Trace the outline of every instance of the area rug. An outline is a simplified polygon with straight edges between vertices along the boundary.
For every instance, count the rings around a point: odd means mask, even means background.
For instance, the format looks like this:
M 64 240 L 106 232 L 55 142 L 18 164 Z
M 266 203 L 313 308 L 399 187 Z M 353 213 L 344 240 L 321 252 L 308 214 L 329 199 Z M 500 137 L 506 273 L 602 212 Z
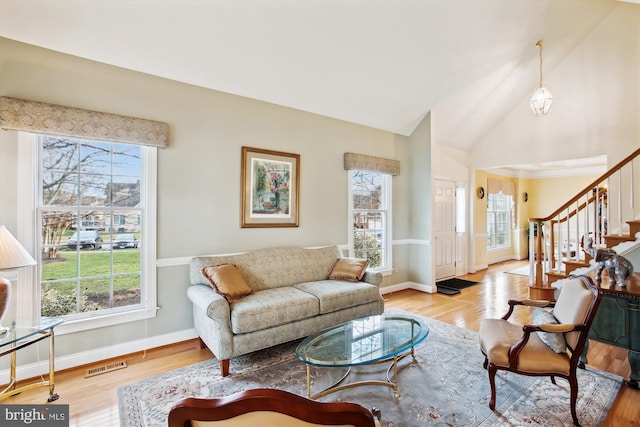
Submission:
M 530 267 L 528 265 L 526 266 L 525 266 L 510 270 L 506 271 L 505 272 L 505 273 L 510 274 L 521 275 L 525 276 L 529 276 Z
M 521 376 L 509 373 L 499 373 L 496 378 L 497 388 L 496 411 L 491 411 L 488 406 L 490 390 L 486 371 L 482 368 L 483 358 L 479 349 L 476 333 L 431 319 L 426 319 L 430 329 L 429 336 L 415 348 L 415 358 L 410 356 L 400 361 L 399 384 L 400 398 L 395 398 L 391 388 L 376 386 L 365 386 L 348 389 L 322 397 L 321 401 L 348 401 L 382 409 L 382 427 L 455 426 L 571 426 L 572 422 L 569 407 L 569 384 L 560 378 L 554 386 L 549 379 Z M 167 415 L 173 404 L 184 397 L 218 397 L 253 388 L 268 387 L 288 390 L 306 397 L 306 366 L 295 357 L 294 353 L 297 342 L 292 342 L 231 360 L 231 376 L 221 378 L 218 360 L 213 359 L 144 379 L 118 389 L 120 418 L 122 427 L 139 427 L 166 426 Z M 623 380 L 621 377 L 588 368 L 578 372 L 579 392 L 577 407 L 578 417 L 584 427 L 602 425 Z M 338 368 L 314 369 L 312 392 L 318 392 L 344 372 Z M 386 365 L 375 365 L 352 370 L 349 380 L 384 379 L 386 375 Z
M 479 283 L 479 282 L 467 280 L 456 278 L 453 278 L 442 281 L 436 283 L 438 293 L 449 295 L 454 295 L 460 293 L 460 290 L 473 286 Z

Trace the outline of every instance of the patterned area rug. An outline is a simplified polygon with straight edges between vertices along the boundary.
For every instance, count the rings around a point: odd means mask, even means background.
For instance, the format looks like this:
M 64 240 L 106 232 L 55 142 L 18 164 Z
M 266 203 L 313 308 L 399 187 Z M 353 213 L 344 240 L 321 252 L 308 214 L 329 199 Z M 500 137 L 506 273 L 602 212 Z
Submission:
M 427 318 L 431 333 L 415 350 L 415 359 L 409 356 L 400 362 L 399 385 L 400 398 L 395 398 L 391 388 L 376 386 L 363 386 L 345 390 L 323 397 L 322 401 L 350 401 L 359 403 L 369 408 L 376 407 L 382 410 L 382 427 L 451 426 L 571 426 L 568 381 L 558 378 L 554 386 L 548 378 L 525 377 L 509 373 L 499 373 L 496 378 L 497 390 L 496 411 L 491 411 L 488 406 L 490 390 L 486 371 L 482 368 L 483 358 L 479 349 L 476 333 Z M 219 363 L 214 359 L 158 375 L 121 387 L 118 391 L 121 425 L 129 427 L 165 426 L 168 412 L 174 403 L 185 397 L 220 397 L 251 388 L 264 387 L 284 389 L 306 396 L 306 366 L 296 358 L 294 353 L 297 341 L 233 359 L 231 363 L 231 375 L 225 378 L 220 376 Z M 579 370 L 579 398 L 577 406 L 578 417 L 583 427 L 602 425 L 623 380 L 623 378 L 593 369 Z M 320 391 L 337 379 L 344 371 L 324 368 L 314 370 L 312 393 Z M 352 370 L 348 381 L 386 378 L 386 365 L 376 365 Z

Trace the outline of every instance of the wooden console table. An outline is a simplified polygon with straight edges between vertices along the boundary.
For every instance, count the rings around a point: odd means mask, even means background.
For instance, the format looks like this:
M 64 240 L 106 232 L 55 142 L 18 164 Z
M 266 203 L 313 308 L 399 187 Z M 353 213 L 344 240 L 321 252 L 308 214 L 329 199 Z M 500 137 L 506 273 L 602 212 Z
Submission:
M 0 392 L 0 400 L 4 399 L 27 390 L 42 386 L 48 386 L 49 390 L 49 402 L 57 400 L 59 396 L 54 391 L 54 327 L 64 322 L 62 318 L 48 318 L 44 317 L 38 324 L 32 325 L 20 325 L 16 326 L 16 321 L 13 322 L 8 332 L 0 336 L 0 357 L 11 354 L 10 371 L 10 381 L 6 388 Z M 28 384 L 20 387 L 16 387 L 16 352 L 21 349 L 27 347 L 44 339 L 49 338 L 49 379 Z
M 635 273 L 628 281 L 626 287 L 622 288 L 611 284 L 605 270 L 602 275 L 602 282 L 598 285 L 603 297 L 589 332 L 589 338 L 597 341 L 628 349 L 628 358 L 631 370 L 630 379 L 625 383 L 630 387 L 639 389 L 640 373 L 640 273 Z M 586 357 L 588 346 L 588 340 L 581 360 L 581 366 L 588 362 Z

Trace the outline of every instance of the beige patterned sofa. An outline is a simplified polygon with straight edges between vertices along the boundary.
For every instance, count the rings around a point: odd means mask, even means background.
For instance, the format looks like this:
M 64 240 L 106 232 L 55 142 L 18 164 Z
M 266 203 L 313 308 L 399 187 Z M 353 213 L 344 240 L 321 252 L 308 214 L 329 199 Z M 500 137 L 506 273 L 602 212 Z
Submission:
M 335 264 L 342 255 L 337 245 L 317 248 L 285 247 L 268 248 L 238 254 L 194 257 L 190 264 L 190 284 L 187 293 L 193 304 L 194 326 L 203 344 L 209 348 L 221 362 L 222 376 L 229 374 L 229 359 L 310 335 L 330 326 L 358 318 L 383 313 L 384 302 L 378 289 L 382 281 L 381 273 L 367 270 L 359 281 L 332 280 L 328 278 Z M 202 273 L 204 267 L 222 264 L 234 264 L 252 293 L 229 303 L 225 297 L 216 292 Z

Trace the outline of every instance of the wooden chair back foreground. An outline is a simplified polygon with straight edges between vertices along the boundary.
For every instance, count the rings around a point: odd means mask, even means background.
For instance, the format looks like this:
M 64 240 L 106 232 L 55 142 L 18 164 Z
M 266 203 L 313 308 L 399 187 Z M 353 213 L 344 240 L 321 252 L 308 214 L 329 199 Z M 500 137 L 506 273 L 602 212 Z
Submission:
M 379 411 L 374 408 L 373 412 L 358 404 L 346 402 L 319 402 L 282 390 L 261 388 L 240 392 L 227 397 L 207 399 L 187 398 L 180 401 L 169 410 L 168 427 L 232 426 L 237 427 L 298 427 L 324 426 L 357 427 L 372 427 L 379 426 Z M 378 418 L 374 417 L 374 412 Z
M 565 378 L 570 383 L 570 408 L 574 425 L 579 425 L 576 410 L 578 387 L 576 371 L 588 337 L 588 333 L 602 297 L 601 293 L 588 276 L 580 276 L 566 279 L 556 302 L 529 300 L 509 300 L 509 311 L 500 319 L 482 319 L 479 333 L 480 348 L 485 357 L 484 366 L 488 372 L 491 389 L 490 408 L 495 410 L 496 400 L 495 376 L 498 369 L 531 376 L 549 376 L 555 385 L 555 377 Z M 517 325 L 508 321 L 516 306 L 551 307 L 558 324 L 524 325 Z M 565 339 L 567 350 L 553 350 L 538 336 L 539 332 L 559 334 Z

